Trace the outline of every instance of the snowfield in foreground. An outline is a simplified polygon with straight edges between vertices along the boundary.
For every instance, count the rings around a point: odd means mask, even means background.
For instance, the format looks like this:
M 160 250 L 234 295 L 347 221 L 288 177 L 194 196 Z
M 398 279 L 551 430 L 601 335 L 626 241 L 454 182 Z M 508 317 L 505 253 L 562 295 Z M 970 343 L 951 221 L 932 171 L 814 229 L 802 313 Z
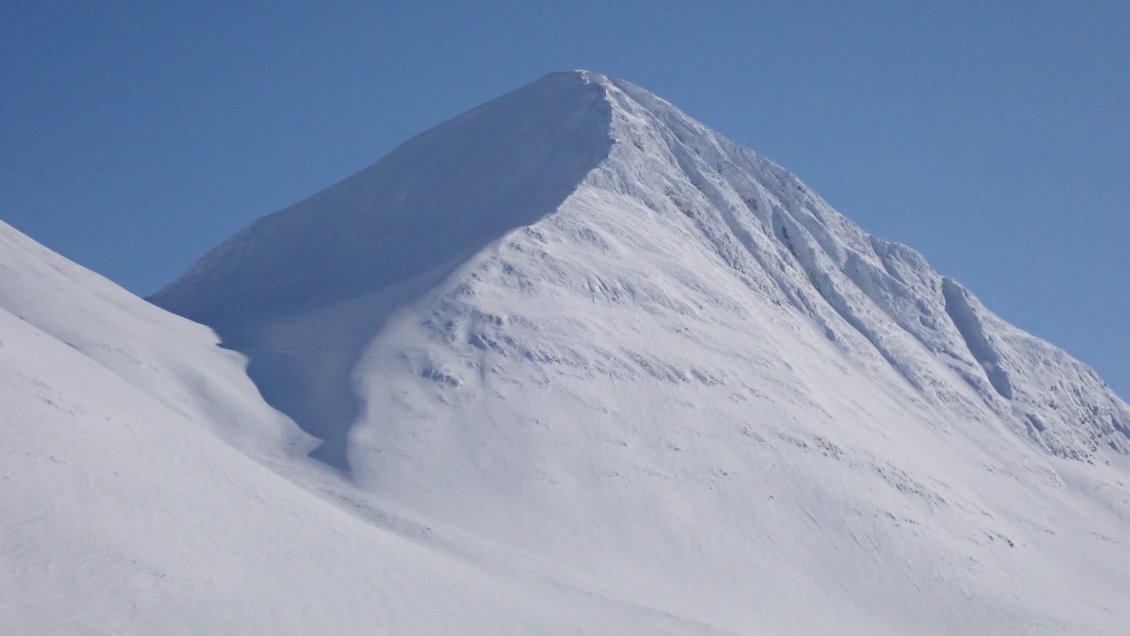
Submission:
M 938 274 L 912 249 L 872 237 L 829 207 L 797 178 L 633 85 L 584 71 L 551 75 L 426 132 L 353 177 L 253 225 L 217 248 L 148 304 L 0 224 L 0 633 L 807 634 L 1121 634 L 1130 623 L 1130 409 L 1088 368 L 1058 349 L 1001 321 L 956 281 Z

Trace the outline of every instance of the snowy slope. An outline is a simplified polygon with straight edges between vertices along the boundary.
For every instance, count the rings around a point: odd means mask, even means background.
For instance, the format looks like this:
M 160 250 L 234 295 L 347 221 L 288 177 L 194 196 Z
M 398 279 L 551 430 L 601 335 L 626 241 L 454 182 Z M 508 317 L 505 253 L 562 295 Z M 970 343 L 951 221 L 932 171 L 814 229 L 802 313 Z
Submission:
M 220 348 L 209 331 L 153 308 L 6 230 L 1 281 L 5 439 L 1 597 L 0 630 L 165 631 L 463 633 L 993 633 L 1122 633 L 1129 622 L 1130 409 L 1082 363 L 999 320 L 956 282 L 939 275 L 912 249 L 874 238 L 837 213 L 792 174 L 725 139 L 639 87 L 584 71 L 553 74 L 412 139 L 366 171 L 257 223 L 214 250 L 152 301 L 211 327 L 250 362 Z M 52 614 L 64 597 L 88 602 Z
M 572 587 L 546 568 L 534 568 L 522 555 L 421 525 L 380 506 L 303 457 L 311 440 L 262 400 L 244 373 L 242 357 L 217 347 L 211 331 L 163 311 L 54 254 L 0 222 L 0 518 L 0 634 L 76 634 L 559 633 L 718 633 L 674 616 Z

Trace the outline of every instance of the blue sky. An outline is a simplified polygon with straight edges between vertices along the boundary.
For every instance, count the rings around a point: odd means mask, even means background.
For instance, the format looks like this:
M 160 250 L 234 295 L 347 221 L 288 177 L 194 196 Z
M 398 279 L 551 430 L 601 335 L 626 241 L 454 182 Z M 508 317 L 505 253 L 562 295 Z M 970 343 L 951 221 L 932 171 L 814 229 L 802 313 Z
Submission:
M 30 2 L 0 3 L 0 217 L 53 249 L 143 295 L 157 290 L 207 249 L 256 219 L 361 169 L 418 132 L 553 70 L 587 68 L 633 81 L 667 98 L 703 122 L 792 170 L 840 210 L 882 238 L 906 242 L 924 253 L 937 269 L 962 281 L 1004 318 L 1063 347 L 1095 367 L 1125 397 L 1130 397 L 1130 116 L 1130 2 L 662 2 L 645 2 L 284 2 L 276 3 Z

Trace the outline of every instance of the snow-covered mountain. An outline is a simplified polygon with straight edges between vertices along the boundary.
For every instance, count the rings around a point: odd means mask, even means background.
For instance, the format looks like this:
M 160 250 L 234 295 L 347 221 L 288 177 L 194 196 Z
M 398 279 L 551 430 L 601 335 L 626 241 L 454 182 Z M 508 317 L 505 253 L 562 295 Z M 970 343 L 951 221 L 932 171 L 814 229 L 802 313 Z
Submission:
M 1130 409 L 1087 366 L 997 318 L 957 282 L 936 273 L 913 249 L 874 238 L 836 212 L 790 173 L 712 131 L 637 86 L 586 71 L 550 75 L 410 140 L 368 169 L 288 209 L 262 219 L 208 254 L 152 302 L 212 328 L 248 361 L 216 347 L 209 331 L 151 307 L 6 230 L 2 280 L 4 363 L 5 468 L 2 586 L 36 590 L 8 624 L 143 632 L 181 625 L 202 605 L 231 615 L 194 624 L 215 631 L 387 631 L 391 633 L 1123 633 L 1130 609 Z M 70 611 L 36 624 L 36 615 L 68 595 L 89 600 L 94 612 Z M 50 458 L 61 454 L 81 468 L 59 472 Z M 87 516 L 114 532 L 79 532 Z M 122 461 L 132 468 L 128 479 L 110 479 Z M 157 539 L 130 542 L 132 527 Z

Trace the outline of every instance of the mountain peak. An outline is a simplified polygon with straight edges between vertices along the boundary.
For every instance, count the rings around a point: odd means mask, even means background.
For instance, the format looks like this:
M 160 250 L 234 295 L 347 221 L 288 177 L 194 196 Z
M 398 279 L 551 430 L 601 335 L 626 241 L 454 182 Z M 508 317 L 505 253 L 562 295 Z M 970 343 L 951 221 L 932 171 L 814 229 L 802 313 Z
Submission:
M 594 83 L 600 85 L 604 85 L 610 82 L 610 78 L 604 74 L 586 69 L 575 69 L 556 71 L 548 73 L 531 84 L 546 80 L 554 81 L 553 80 L 578 78 L 587 83 Z
M 610 154 L 619 141 L 622 154 L 660 153 L 665 141 L 659 137 L 659 127 L 674 127 L 679 137 L 707 135 L 709 131 L 660 98 L 632 84 L 587 70 L 553 72 L 410 139 L 373 165 L 292 206 L 261 219 L 205 255 L 187 273 L 152 297 L 153 302 L 201 322 L 243 322 L 274 311 L 328 304 L 371 292 L 462 260 L 514 228 L 529 225 L 555 210 Z M 620 164 L 649 163 L 636 158 Z M 640 145 L 649 136 L 654 144 Z
M 682 294 L 710 306 L 727 297 L 743 315 L 795 325 L 880 382 L 962 418 L 1000 418 L 1011 430 L 1056 455 L 1087 459 L 1102 445 L 1128 450 L 1130 411 L 1090 370 L 1057 349 L 1002 322 L 959 285 L 937 274 L 914 250 L 876 239 L 834 210 L 791 173 L 707 128 L 668 102 L 632 84 L 587 71 L 555 72 L 419 135 L 367 169 L 290 208 L 264 218 L 205 256 L 191 271 L 154 297 L 155 303 L 215 327 L 231 346 L 256 349 L 266 392 L 289 404 L 286 410 L 316 436 L 343 444 L 356 406 L 350 376 L 365 347 L 392 313 L 458 281 L 468 290 L 477 285 L 465 272 L 492 261 L 500 268 L 474 276 L 508 279 L 517 266 L 497 263 L 511 246 L 521 246 L 521 262 L 559 243 L 581 254 L 602 245 L 582 263 L 569 256 L 555 265 L 539 260 L 518 286 L 526 293 L 568 282 L 566 295 L 609 276 L 590 264 L 620 250 L 621 258 L 660 269 L 683 268 L 691 260 L 710 273 L 705 283 L 672 282 Z M 280 345 L 275 324 L 300 322 L 323 333 L 329 319 L 340 340 L 309 351 L 320 360 L 326 349 L 339 351 L 331 362 L 276 356 L 273 349 L 291 351 L 299 331 L 289 331 Z M 342 381 L 302 400 L 308 367 L 331 368 Z M 326 429 L 327 394 L 335 404 L 352 404 Z M 491 308 L 477 306 L 466 311 L 491 314 Z M 345 465 L 344 445 L 333 462 Z M 616 259 L 606 263 L 609 272 L 622 266 Z M 468 304 L 448 298 L 449 308 Z M 679 305 L 668 297 L 665 311 Z

